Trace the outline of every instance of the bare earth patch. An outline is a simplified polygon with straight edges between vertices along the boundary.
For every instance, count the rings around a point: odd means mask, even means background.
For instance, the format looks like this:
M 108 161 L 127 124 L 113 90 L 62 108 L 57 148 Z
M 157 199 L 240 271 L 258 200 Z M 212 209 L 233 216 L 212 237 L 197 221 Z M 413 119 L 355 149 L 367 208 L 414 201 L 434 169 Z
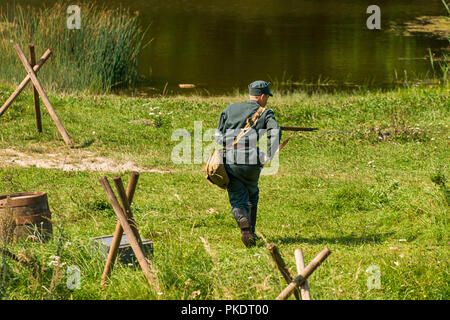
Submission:
M 72 150 L 69 154 L 59 153 L 22 152 L 12 149 L 0 149 L 0 167 L 9 166 L 13 166 L 45 168 L 49 168 L 60 169 L 64 171 L 93 171 L 116 172 L 134 171 L 143 172 L 168 173 L 171 171 L 140 167 L 136 165 L 131 161 L 123 163 L 118 163 L 111 159 L 105 158 L 88 151 Z

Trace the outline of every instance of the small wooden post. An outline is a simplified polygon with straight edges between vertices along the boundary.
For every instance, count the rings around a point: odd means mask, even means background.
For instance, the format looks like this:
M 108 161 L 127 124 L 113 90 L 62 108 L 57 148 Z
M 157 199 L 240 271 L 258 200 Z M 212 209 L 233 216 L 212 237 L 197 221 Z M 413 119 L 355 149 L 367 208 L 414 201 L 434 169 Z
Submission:
M 294 251 L 295 261 L 296 259 L 297 274 L 301 276 L 301 273 L 305 268 L 303 253 L 301 249 L 297 249 Z M 305 280 L 304 284 L 302 285 L 300 290 L 301 292 L 301 296 L 303 300 L 311 300 L 308 282 Z
M 137 228 L 137 224 L 134 219 L 132 214 L 130 205 L 128 201 L 126 193 L 121 179 L 119 175 L 113 178 L 119 198 L 122 204 L 122 208 L 124 209 L 124 212 L 128 218 L 130 225 L 135 236 L 138 241 L 143 252 L 143 248 L 142 241 Z
M 133 251 L 147 279 L 150 286 L 155 288 L 158 294 L 160 291 L 158 280 L 152 272 L 152 265 L 150 261 L 146 258 L 144 253 L 139 244 L 139 242 L 136 238 L 135 234 L 124 211 L 120 205 L 106 177 L 102 177 L 100 181 L 104 189 L 109 201 L 121 224 L 123 229 L 129 240 Z
M 37 130 L 41 133 L 42 131 L 41 113 L 40 108 L 39 94 L 33 84 L 32 86 L 33 96 L 34 98 L 35 116 Z M 30 43 L 29 45 L 30 57 L 30 63 L 33 68 L 36 64 L 35 49 L 34 44 Z
M 295 288 L 303 284 L 306 280 L 315 270 L 328 256 L 331 252 L 326 246 L 301 273 L 301 274 L 296 277 L 279 295 L 276 299 L 279 300 L 285 300 L 291 295 Z
M 41 97 L 51 117 L 55 123 L 58 129 L 64 140 L 68 146 L 73 147 L 73 144 L 67 132 L 59 119 L 50 102 L 36 75 L 33 69 L 28 62 L 20 46 L 16 44 L 16 50 L 19 57 L 21 61 L 29 75 L 34 85 Z
M 110 248 L 104 270 L 101 279 L 101 286 L 103 286 L 107 278 L 112 270 L 114 266 L 115 261 L 117 257 L 118 251 L 123 234 L 123 228 L 118 220 L 115 230 L 112 243 Z M 132 172 L 128 186 L 127 190 L 126 195 L 129 205 L 131 205 L 138 180 L 139 176 L 139 172 Z
M 288 285 L 292 282 L 293 278 L 289 270 L 279 252 L 277 247 L 272 243 L 270 243 L 266 245 L 266 246 L 269 251 L 279 270 Z M 295 296 L 297 300 L 300 300 L 299 288 L 295 288 L 294 293 Z
M 28 73 L 27 75 L 24 79 L 19 85 L 0 109 L 0 117 L 7 110 L 12 103 L 23 90 L 26 86 L 31 80 L 30 76 Z M 38 72 L 51 55 L 53 53 L 49 50 L 47 50 L 43 55 L 41 58 L 33 68 L 34 72 Z

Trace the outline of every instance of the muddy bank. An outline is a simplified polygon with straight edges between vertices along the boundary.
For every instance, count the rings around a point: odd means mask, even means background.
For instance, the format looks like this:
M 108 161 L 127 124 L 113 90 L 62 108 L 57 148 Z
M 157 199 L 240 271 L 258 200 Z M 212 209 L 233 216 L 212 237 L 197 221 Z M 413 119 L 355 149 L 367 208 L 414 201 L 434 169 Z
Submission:
M 450 18 L 443 16 L 421 16 L 413 20 L 400 25 L 393 23 L 390 30 L 399 34 L 406 36 L 411 36 L 417 33 L 428 35 L 442 40 L 448 39 L 450 36 Z

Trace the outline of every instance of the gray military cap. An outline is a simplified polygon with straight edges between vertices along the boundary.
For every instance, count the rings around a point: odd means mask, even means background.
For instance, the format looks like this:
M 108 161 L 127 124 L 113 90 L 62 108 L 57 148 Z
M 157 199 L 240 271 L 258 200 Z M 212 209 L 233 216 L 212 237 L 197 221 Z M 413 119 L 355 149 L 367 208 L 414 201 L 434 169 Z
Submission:
M 269 94 L 267 95 L 272 96 L 274 95 L 270 92 L 270 88 L 269 83 L 259 80 L 253 82 L 248 86 L 249 90 L 249 94 L 253 96 L 259 96 L 263 94 Z

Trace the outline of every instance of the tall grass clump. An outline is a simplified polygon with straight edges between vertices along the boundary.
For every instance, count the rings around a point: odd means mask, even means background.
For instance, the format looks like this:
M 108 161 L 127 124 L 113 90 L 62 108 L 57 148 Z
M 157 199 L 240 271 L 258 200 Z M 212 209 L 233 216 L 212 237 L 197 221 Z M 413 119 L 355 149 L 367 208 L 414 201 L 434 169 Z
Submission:
M 23 50 L 27 49 L 29 43 L 35 43 L 38 58 L 48 48 L 54 52 L 50 62 L 45 65 L 40 72 L 40 78 L 46 87 L 52 90 L 72 91 L 87 90 L 97 93 L 108 92 L 117 87 L 131 87 L 138 81 L 138 55 L 141 49 L 143 37 L 145 33 L 139 26 L 138 13 L 133 14 L 122 8 L 111 10 L 101 8 L 95 4 L 85 4 L 80 6 L 81 12 L 81 29 L 69 29 L 67 25 L 68 13 L 66 13 L 69 3 L 57 4 L 39 9 L 19 6 L 15 6 L 0 14 L 0 55 L 2 59 L 0 66 L 0 79 L 9 83 L 18 83 L 25 75 L 25 71 L 14 49 L 15 44 L 20 44 Z
M 431 50 L 429 49 L 429 50 L 430 63 L 434 73 L 437 69 L 440 74 L 441 74 L 441 78 L 440 81 L 444 84 L 442 85 L 447 85 L 448 83 L 448 76 L 450 68 L 449 62 L 450 60 L 450 56 L 448 53 L 448 51 L 443 53 L 442 57 L 436 61 L 438 63 L 435 63 Z M 449 6 L 446 2 L 445 0 L 441 0 L 447 12 L 447 16 L 444 18 L 449 19 L 450 19 L 450 10 Z M 448 36 L 447 39 L 450 45 L 450 39 Z
M 445 0 L 441 0 L 441 1 L 446 9 L 448 14 L 450 15 L 450 9 L 449 7 L 450 1 L 448 5 Z
M 449 62 L 450 60 L 450 55 L 446 52 L 445 52 L 440 60 L 438 64 L 439 70 L 442 75 L 442 81 L 444 85 L 448 84 L 448 76 L 450 68 Z M 449 6 L 446 2 L 445 0 L 441 0 L 448 14 L 446 18 L 450 20 L 450 10 Z M 434 72 L 435 69 L 432 53 L 430 51 L 430 62 Z M 450 37 L 446 37 L 449 43 L 450 45 Z

